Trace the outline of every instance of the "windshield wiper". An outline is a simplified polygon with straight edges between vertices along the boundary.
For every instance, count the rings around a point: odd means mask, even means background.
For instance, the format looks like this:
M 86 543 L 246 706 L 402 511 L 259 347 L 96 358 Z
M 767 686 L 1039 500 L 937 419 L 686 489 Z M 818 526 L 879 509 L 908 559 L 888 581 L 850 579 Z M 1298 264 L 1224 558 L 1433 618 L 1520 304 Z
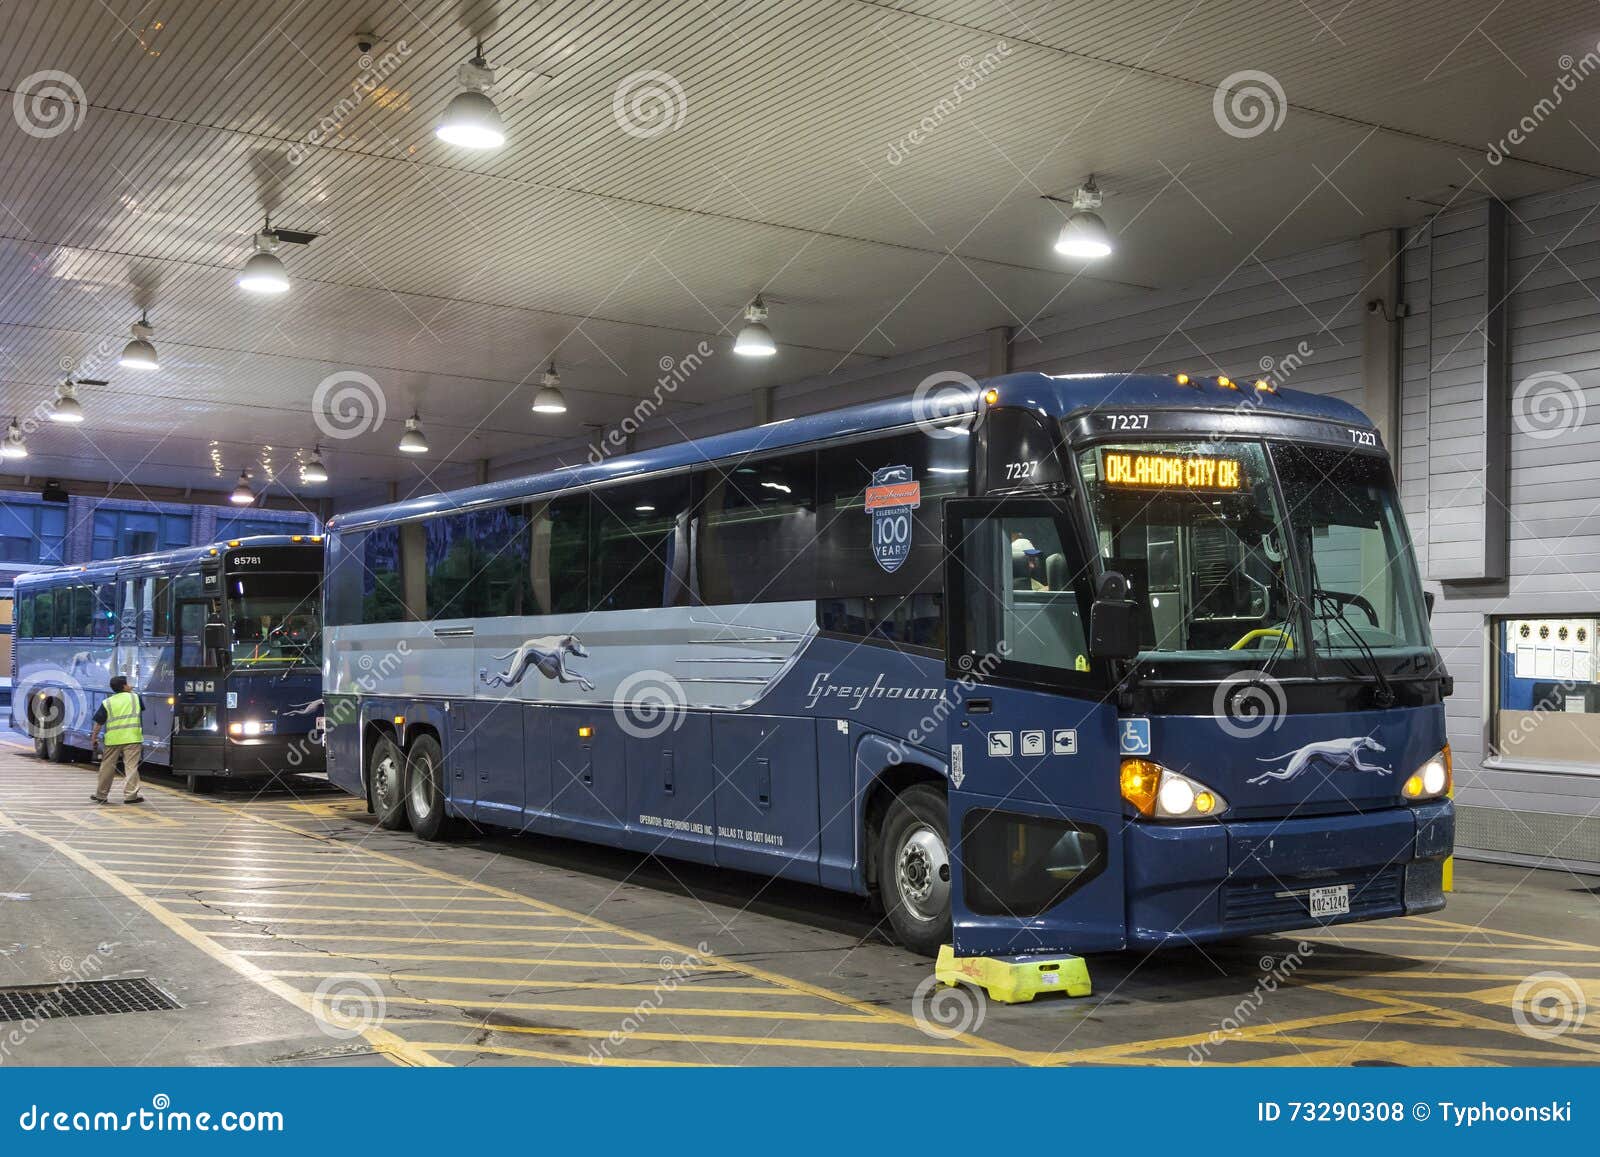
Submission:
M 1388 677 L 1370 646 L 1362 636 L 1357 626 L 1345 618 L 1343 611 L 1346 604 L 1327 592 L 1316 589 L 1312 594 L 1324 608 L 1315 617 L 1331 621 L 1337 620 L 1357 647 L 1374 679 L 1374 705 L 1381 709 L 1392 707 L 1397 701 L 1397 695 Z M 1333 608 L 1332 613 L 1327 612 L 1329 607 Z

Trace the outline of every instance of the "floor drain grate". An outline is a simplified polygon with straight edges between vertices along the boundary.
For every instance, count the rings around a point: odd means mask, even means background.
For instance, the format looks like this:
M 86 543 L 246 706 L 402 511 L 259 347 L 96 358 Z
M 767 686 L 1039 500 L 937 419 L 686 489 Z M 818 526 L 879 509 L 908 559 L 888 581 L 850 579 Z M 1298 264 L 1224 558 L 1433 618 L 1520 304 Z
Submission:
M 171 1010 L 183 1007 L 154 983 L 144 978 L 134 978 L 32 986 L 0 987 L 0 1022 Z

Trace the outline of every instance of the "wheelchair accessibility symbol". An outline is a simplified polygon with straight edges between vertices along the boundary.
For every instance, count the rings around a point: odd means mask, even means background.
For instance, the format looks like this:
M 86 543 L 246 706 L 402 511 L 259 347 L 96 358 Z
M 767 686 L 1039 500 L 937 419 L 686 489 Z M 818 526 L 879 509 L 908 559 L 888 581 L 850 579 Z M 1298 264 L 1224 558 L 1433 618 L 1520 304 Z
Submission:
M 1151 744 L 1149 720 L 1140 717 L 1121 720 L 1119 730 L 1121 754 L 1136 756 L 1149 755 L 1151 751 Z

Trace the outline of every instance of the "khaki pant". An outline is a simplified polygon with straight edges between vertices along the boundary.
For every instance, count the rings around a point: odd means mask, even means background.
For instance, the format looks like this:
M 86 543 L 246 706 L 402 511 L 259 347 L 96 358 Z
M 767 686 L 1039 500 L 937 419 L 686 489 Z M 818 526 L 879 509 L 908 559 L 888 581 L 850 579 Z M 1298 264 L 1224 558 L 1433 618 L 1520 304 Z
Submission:
M 131 743 L 105 747 L 100 766 L 96 794 L 107 798 L 113 782 L 119 758 L 122 762 L 126 777 L 124 788 L 124 800 L 140 795 L 140 777 L 139 770 L 142 753 L 142 743 Z

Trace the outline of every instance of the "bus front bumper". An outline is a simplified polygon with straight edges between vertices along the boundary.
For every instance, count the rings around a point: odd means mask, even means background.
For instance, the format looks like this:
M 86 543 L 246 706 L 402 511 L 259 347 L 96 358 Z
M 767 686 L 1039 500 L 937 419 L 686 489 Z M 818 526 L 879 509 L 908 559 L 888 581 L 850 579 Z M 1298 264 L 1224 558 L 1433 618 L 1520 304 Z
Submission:
M 244 777 L 287 774 L 320 773 L 325 770 L 325 748 L 302 734 L 241 739 L 220 736 L 184 737 L 172 747 L 172 768 L 174 772 L 223 777 Z
M 1147 948 L 1435 911 L 1444 906 L 1443 863 L 1454 845 L 1454 810 L 1449 800 L 1357 814 L 1178 825 L 1135 823 L 1125 828 L 1126 932 L 1129 947 Z M 1312 917 L 1310 908 L 1312 890 L 1342 888 L 1348 901 L 1348 913 Z

